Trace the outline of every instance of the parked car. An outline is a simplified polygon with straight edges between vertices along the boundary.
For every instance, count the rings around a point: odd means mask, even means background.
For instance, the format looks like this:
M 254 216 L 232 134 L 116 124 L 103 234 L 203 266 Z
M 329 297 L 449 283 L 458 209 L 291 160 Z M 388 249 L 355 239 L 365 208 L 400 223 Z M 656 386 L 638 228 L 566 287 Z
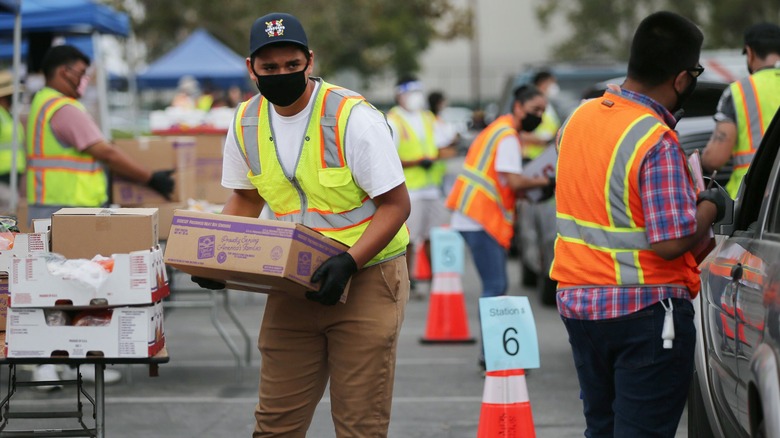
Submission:
M 715 226 L 718 244 L 701 265 L 702 290 L 695 301 L 697 332 L 695 371 L 688 403 L 689 437 L 780 437 L 780 161 L 777 153 L 780 148 L 780 112 L 774 118 L 765 135 L 733 204 L 728 206 L 726 218 Z
M 511 78 L 506 84 L 500 101 L 499 108 L 502 114 L 508 113 L 513 99 L 512 92 L 519 86 L 530 83 L 538 72 L 544 70 L 551 72 L 556 78 L 560 90 L 557 96 L 550 100 L 561 120 L 565 118 L 579 105 L 583 95 L 593 84 L 625 74 L 626 68 L 625 64 L 619 63 L 593 64 L 570 64 L 555 64 L 548 67 L 536 67 L 527 69 Z

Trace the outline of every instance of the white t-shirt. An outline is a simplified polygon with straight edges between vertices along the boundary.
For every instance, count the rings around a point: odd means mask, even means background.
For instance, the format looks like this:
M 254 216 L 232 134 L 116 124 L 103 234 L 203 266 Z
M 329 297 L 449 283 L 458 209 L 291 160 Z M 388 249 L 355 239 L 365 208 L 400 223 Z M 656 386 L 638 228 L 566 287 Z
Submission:
M 345 158 L 356 184 L 372 198 L 383 194 L 396 187 L 405 181 L 400 161 L 389 130 L 382 114 L 366 105 L 359 104 L 353 108 L 345 134 Z M 289 176 L 299 153 L 314 99 L 313 96 L 306 108 L 296 115 L 289 117 L 280 116 L 271 106 L 270 117 L 276 139 L 276 144 L 282 166 Z M 255 189 L 247 176 L 249 169 L 236 143 L 233 131 L 234 123 L 231 122 L 224 148 L 222 186 L 231 189 Z
M 514 135 L 510 135 L 501 140 L 498 145 L 494 162 L 494 167 L 497 172 L 521 174 L 522 170 L 521 145 L 518 137 Z M 463 231 L 479 231 L 483 229 L 482 225 L 467 216 L 457 211 L 452 213 L 451 222 L 451 227 L 456 230 Z M 506 182 L 500 174 L 499 177 L 500 183 L 505 184 Z
M 424 126 L 423 111 L 410 112 L 399 106 L 397 108 L 404 119 L 415 133 L 417 137 L 422 140 L 426 139 L 426 131 Z M 431 186 L 418 189 L 409 189 L 410 201 L 425 200 L 434 200 L 442 198 L 441 187 L 429 187 Z M 402 131 L 401 127 L 396 125 L 392 119 L 388 119 L 393 132 L 393 138 L 396 148 L 400 146 L 400 134 Z M 446 140 L 439 137 L 447 133 L 443 131 L 434 129 L 434 141 L 438 148 L 442 148 L 448 145 L 442 143 Z

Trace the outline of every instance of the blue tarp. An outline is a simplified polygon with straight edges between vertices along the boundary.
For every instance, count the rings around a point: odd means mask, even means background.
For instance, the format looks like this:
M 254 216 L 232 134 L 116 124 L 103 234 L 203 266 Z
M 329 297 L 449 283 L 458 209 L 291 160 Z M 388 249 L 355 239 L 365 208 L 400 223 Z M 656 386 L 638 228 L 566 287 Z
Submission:
M 188 75 L 195 77 L 202 84 L 209 82 L 218 88 L 226 89 L 233 85 L 244 88 L 248 79 L 245 57 L 240 56 L 202 29 L 198 29 L 189 36 L 185 41 L 150 65 L 137 76 L 138 88 L 176 88 L 181 77 Z
M 0 0 L 0 12 L 6 12 L 15 13 L 18 9 L 20 0 Z
M 23 0 L 21 4 L 22 33 L 41 32 L 64 33 L 89 33 L 94 32 L 127 36 L 130 30 L 129 18 L 126 14 L 118 12 L 106 5 L 98 4 L 91 0 Z M 0 19 L 0 34 L 10 35 L 13 31 L 14 25 L 13 7 L 16 2 L 12 0 L 0 0 Z

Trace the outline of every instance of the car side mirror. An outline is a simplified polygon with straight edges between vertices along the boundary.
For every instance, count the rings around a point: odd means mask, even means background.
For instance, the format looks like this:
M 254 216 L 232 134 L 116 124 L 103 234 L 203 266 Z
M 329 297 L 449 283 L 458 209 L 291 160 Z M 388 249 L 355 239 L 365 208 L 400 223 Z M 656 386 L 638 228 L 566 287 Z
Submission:
M 735 227 L 735 221 L 737 204 L 734 201 L 722 186 L 716 182 L 712 182 L 717 188 L 719 192 L 725 197 L 725 212 L 723 217 L 720 221 L 716 222 L 713 226 L 715 234 L 730 236 L 734 233 Z

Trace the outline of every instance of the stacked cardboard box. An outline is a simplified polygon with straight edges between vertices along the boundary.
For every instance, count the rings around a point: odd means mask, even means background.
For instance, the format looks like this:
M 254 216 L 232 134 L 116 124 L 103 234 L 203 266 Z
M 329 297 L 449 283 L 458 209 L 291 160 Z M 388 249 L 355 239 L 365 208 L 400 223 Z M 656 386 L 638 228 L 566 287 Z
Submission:
M 158 208 L 160 212 L 158 237 L 163 240 L 167 238 L 170 227 L 172 212 L 176 209 L 186 208 L 188 200 L 197 198 L 196 188 L 199 180 L 206 178 L 201 170 L 196 167 L 196 138 L 189 136 L 151 136 L 132 139 L 115 140 L 115 145 L 136 161 L 153 171 L 174 169 L 175 188 L 170 200 L 166 199 L 148 187 L 116 177 L 112 180 L 112 202 L 122 207 L 139 207 Z
M 197 177 L 194 186 L 193 198 L 215 204 L 225 204 L 232 191 L 221 186 L 223 155 L 226 133 L 214 132 L 200 132 L 193 130 L 187 134 L 195 139 L 195 166 Z M 172 138 L 182 133 L 173 133 Z
M 52 216 L 52 247 L 59 253 L 31 252 L 16 254 L 10 261 L 9 274 L 10 303 L 7 320 L 6 353 L 7 357 L 46 357 L 57 356 L 80 357 L 96 356 L 111 357 L 149 357 L 160 351 L 165 345 L 162 299 L 170 293 L 161 250 L 157 243 L 157 209 L 62 209 Z M 85 260 L 99 254 L 106 256 L 96 261 Z

